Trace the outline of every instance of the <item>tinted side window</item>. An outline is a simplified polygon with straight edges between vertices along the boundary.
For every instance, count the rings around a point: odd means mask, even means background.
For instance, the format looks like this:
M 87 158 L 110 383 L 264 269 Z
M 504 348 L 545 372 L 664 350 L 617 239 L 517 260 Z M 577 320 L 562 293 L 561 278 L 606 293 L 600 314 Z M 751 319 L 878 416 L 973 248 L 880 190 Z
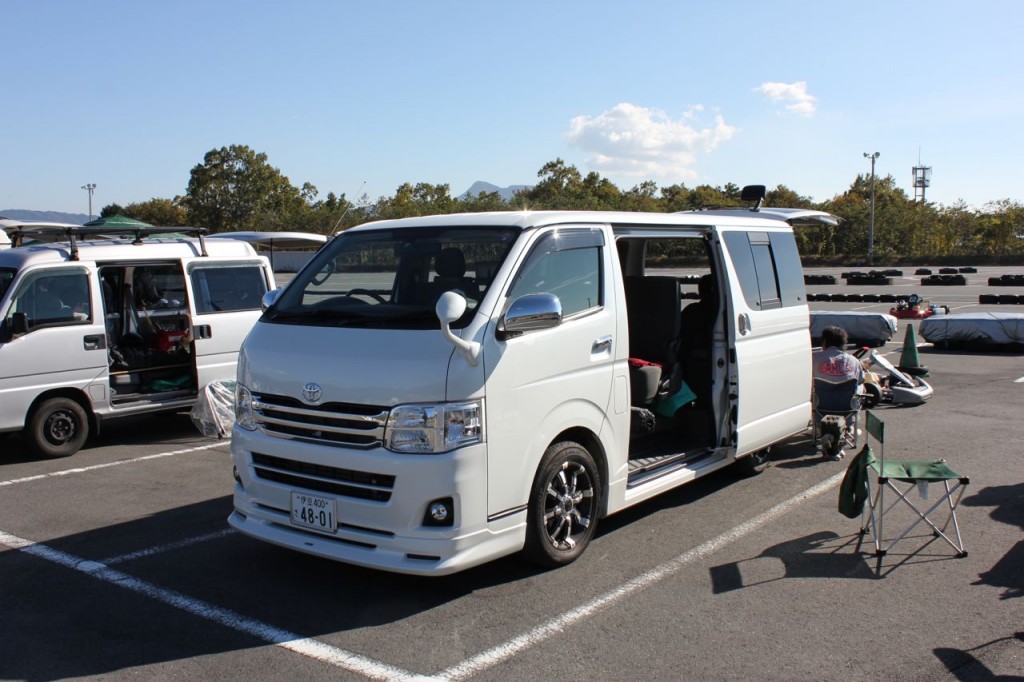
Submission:
M 754 262 L 758 285 L 761 309 L 768 309 L 782 307 L 774 261 L 772 255 L 770 242 L 767 233 L 749 233 L 748 237 L 751 252 Z
M 731 260 L 738 276 L 745 301 L 752 309 L 760 309 L 760 295 L 756 269 L 747 234 L 743 232 L 724 232 L 723 238 L 727 246 Z
M 789 232 L 784 233 L 770 233 L 771 247 L 783 306 L 793 306 L 806 304 L 806 295 L 803 271 L 794 235 Z
M 516 276 L 508 294 L 511 300 L 530 293 L 550 293 L 559 296 L 564 316 L 568 316 L 603 305 L 602 294 L 602 258 L 603 236 L 599 231 L 585 230 L 570 230 L 548 235 L 537 244 Z
M 197 313 L 202 314 L 237 311 L 259 310 L 261 306 L 261 299 L 267 288 L 262 268 L 257 265 L 241 265 L 239 266 L 209 267 L 196 268 L 191 273 L 192 288 L 195 293 Z
M 724 232 L 723 238 L 728 248 L 730 256 L 739 278 L 742 292 L 747 303 L 753 309 L 763 310 L 787 306 L 803 305 L 806 299 L 801 266 L 794 236 L 788 232 L 773 233 L 759 232 Z

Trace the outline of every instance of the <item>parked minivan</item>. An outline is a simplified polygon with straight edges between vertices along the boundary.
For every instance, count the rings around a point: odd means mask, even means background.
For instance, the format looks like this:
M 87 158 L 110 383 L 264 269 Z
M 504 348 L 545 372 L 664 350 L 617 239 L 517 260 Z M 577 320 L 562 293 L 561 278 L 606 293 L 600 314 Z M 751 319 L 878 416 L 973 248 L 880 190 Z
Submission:
M 31 447 L 42 456 L 59 457 L 75 454 L 104 419 L 191 407 L 200 389 L 215 379 L 234 379 L 239 345 L 261 313 L 261 297 L 275 286 L 269 262 L 244 241 L 202 238 L 203 230 L 180 228 L 111 228 L 67 227 L 13 232 L 15 248 L 0 250 L 0 433 L 23 430 Z M 32 236 L 66 241 L 18 246 Z M 183 232 L 198 238 L 169 235 Z
M 247 535 L 288 548 L 354 564 L 413 574 L 445 575 L 524 549 L 544 565 L 571 563 L 587 548 L 599 519 L 734 463 L 757 472 L 773 444 L 807 428 L 811 411 L 811 349 L 803 274 L 791 226 L 780 220 L 736 215 L 587 212 L 510 212 L 411 218 L 370 223 L 341 233 L 321 249 L 285 290 L 266 295 L 267 309 L 244 343 L 239 357 L 235 428 L 231 445 L 237 484 L 229 524 Z

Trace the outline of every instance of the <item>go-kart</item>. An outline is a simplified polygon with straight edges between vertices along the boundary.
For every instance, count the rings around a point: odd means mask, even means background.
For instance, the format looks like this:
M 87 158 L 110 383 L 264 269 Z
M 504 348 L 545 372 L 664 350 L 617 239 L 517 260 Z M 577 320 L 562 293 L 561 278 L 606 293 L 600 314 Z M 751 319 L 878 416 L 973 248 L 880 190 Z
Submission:
M 925 319 L 937 314 L 948 314 L 949 310 L 948 306 L 932 305 L 929 300 L 921 298 L 916 293 L 905 297 L 898 297 L 896 301 L 896 307 L 890 309 L 889 314 L 900 319 Z
M 865 364 L 864 399 L 864 407 L 869 408 L 879 404 L 917 405 L 922 404 L 934 395 L 934 388 L 919 376 L 914 376 L 900 370 L 873 348 L 862 348 L 852 354 Z

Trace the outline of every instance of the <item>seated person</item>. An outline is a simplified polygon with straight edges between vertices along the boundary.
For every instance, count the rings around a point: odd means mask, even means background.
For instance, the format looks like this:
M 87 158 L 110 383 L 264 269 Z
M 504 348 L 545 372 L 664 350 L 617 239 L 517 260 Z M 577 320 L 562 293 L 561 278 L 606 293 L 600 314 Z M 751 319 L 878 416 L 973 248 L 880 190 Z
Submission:
M 846 332 L 843 328 L 833 325 L 824 328 L 822 332 L 822 348 L 813 353 L 813 375 L 815 380 L 820 380 L 834 384 L 856 379 L 858 386 L 863 384 L 865 376 L 864 369 L 861 362 L 852 355 L 844 351 L 849 339 Z

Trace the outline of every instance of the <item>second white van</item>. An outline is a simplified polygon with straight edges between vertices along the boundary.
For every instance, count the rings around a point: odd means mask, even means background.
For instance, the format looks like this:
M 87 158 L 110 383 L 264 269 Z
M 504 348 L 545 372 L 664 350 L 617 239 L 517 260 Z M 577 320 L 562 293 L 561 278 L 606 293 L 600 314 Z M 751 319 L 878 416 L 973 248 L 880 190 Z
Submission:
M 23 430 L 29 445 L 41 456 L 62 457 L 75 453 L 105 420 L 123 416 L 191 408 L 200 389 L 215 379 L 234 379 L 239 346 L 261 313 L 260 298 L 275 286 L 269 262 L 245 242 L 232 239 L 202 239 L 202 230 L 189 231 L 200 238 L 167 235 L 184 228 L 140 228 L 126 231 L 109 228 L 63 227 L 50 230 L 37 229 L 32 235 L 68 240 L 19 246 L 0 251 L 0 433 Z M 27 235 L 16 231 L 17 244 Z

